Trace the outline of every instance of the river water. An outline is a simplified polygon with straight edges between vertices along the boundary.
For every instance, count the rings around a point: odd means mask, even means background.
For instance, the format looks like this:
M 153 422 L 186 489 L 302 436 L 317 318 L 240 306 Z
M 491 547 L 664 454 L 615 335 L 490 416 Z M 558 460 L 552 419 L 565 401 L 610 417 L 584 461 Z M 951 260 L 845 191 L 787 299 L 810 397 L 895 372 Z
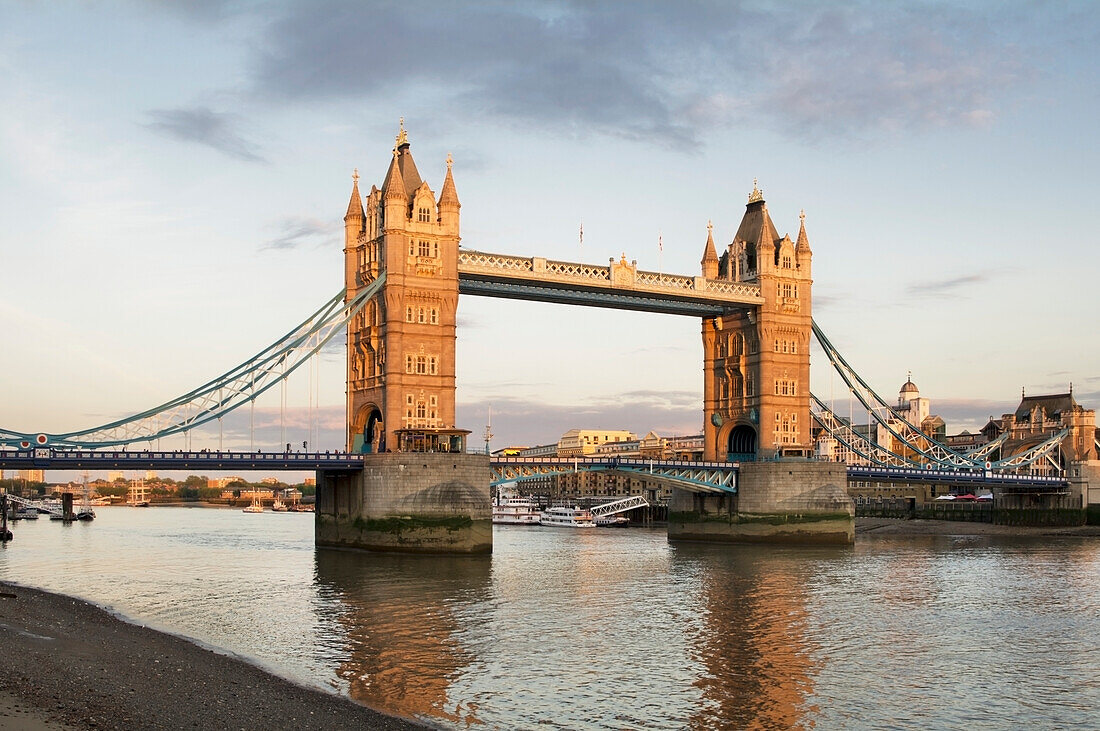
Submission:
M 496 527 L 493 557 L 434 557 L 373 554 L 314 548 L 312 514 L 247 514 L 227 509 L 98 507 L 95 522 L 66 525 L 44 519 L 14 524 L 15 539 L 0 552 L 0 578 L 88 599 L 135 621 L 230 651 L 304 684 L 323 687 L 388 712 L 425 719 L 446 728 L 679 729 L 801 728 L 1096 728 L 1100 712 L 1100 540 L 1095 538 L 859 537 L 854 548 L 796 548 L 668 544 L 663 529 L 568 529 Z

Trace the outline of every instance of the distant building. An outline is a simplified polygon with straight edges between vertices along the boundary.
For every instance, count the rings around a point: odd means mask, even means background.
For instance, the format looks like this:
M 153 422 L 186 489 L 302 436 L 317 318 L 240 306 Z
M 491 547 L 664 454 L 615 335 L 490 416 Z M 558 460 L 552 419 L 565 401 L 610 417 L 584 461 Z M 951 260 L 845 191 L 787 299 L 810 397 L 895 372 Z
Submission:
M 45 482 L 44 475 L 44 471 L 39 469 L 18 470 L 18 478 L 27 482 L 35 482 L 40 483 Z
M 611 442 L 622 442 L 636 439 L 636 435 L 630 431 L 573 429 L 567 432 L 558 440 L 557 451 L 558 456 L 571 457 L 589 456 L 594 454 L 599 446 Z
M 1022 453 L 1043 442 L 1064 429 L 1068 430 L 1059 448 L 1046 459 L 1038 461 L 1028 470 L 1034 474 L 1051 474 L 1066 468 L 1070 463 L 1097 459 L 1097 430 L 1094 410 L 1086 409 L 1076 402 L 1071 389 L 1068 393 L 1033 396 L 1022 395 L 1020 403 L 1013 414 L 1004 414 L 1000 420 L 991 420 L 986 429 L 995 437 L 1006 431 L 1010 435 L 1000 449 L 999 458 L 1003 459 Z
M 227 477 L 215 478 L 208 478 L 207 485 L 210 488 L 223 488 L 234 483 L 244 483 L 247 481 L 238 476 L 225 476 Z

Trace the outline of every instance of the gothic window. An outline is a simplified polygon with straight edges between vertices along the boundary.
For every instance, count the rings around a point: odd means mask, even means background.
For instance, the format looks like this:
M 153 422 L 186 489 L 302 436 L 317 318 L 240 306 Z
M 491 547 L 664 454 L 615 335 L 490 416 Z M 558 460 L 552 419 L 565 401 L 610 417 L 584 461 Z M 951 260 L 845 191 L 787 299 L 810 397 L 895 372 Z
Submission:
M 751 376 L 747 378 L 745 383 L 746 395 L 748 397 L 755 397 L 755 387 L 754 380 Z
M 797 340 L 792 340 L 791 343 L 791 353 L 793 354 L 797 354 L 798 350 L 797 349 Z
M 423 355 L 416 356 L 416 373 L 422 375 L 427 374 L 427 357 Z
M 431 243 L 422 239 L 419 243 L 419 257 L 430 257 L 432 254 L 432 250 Z
M 793 285 L 793 297 L 797 299 L 799 295 L 798 294 L 798 287 L 797 285 Z
M 778 339 L 777 338 L 774 342 L 774 352 L 780 352 L 780 344 Z
M 415 244 L 414 240 L 410 238 L 409 241 L 409 256 L 416 256 L 416 251 Z
M 416 417 L 419 419 L 423 419 L 427 417 L 426 410 L 426 405 L 424 401 L 418 400 L 416 406 Z
M 417 311 L 417 322 L 423 325 L 426 321 L 426 312 L 424 307 L 419 307 Z
M 438 400 L 436 395 L 431 395 L 429 398 L 429 418 L 434 420 L 438 418 Z
M 789 348 L 789 341 L 785 340 L 784 340 L 782 344 L 782 351 L 783 353 L 787 353 Z
M 782 268 L 786 269 L 790 269 L 792 266 L 792 260 L 790 256 L 784 256 L 782 260 Z
M 419 222 L 430 222 L 430 209 L 424 207 L 420 207 L 418 211 L 418 218 Z
M 406 322 L 412 323 L 414 321 L 413 312 L 413 308 L 411 305 L 406 307 L 406 316 L 405 318 Z
M 408 374 L 412 374 L 414 371 L 414 359 L 412 355 L 406 355 L 406 359 L 405 372 Z
M 438 362 L 437 357 L 431 355 L 428 359 L 428 369 L 430 375 L 437 375 L 437 366 Z
M 432 241 L 432 255 L 435 259 L 439 257 L 439 246 L 438 242 Z

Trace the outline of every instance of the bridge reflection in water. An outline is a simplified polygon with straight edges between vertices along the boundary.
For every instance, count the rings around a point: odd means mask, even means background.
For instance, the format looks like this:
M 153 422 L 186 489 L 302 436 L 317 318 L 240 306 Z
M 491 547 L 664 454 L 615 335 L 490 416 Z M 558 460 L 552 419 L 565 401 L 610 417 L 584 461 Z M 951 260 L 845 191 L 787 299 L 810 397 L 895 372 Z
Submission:
M 549 726 L 567 728 L 788 728 L 803 724 L 819 667 L 805 633 L 807 590 L 792 553 L 788 572 L 773 550 L 745 546 L 735 561 L 720 546 L 667 546 L 659 532 L 637 531 L 638 540 L 616 540 L 590 532 L 517 527 L 496 531 L 497 551 L 493 557 L 434 557 L 358 553 L 320 549 L 316 552 L 316 581 L 321 598 L 340 605 L 331 635 L 340 635 L 345 645 L 330 654 L 341 657 L 337 670 L 351 698 L 391 713 L 492 728 Z

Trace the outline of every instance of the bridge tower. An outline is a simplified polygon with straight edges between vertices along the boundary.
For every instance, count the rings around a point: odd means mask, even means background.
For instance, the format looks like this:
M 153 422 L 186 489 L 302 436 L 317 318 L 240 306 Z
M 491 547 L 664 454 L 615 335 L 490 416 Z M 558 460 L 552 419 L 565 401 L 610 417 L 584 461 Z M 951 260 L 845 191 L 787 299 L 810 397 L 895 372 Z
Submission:
M 455 429 L 455 348 L 458 293 L 459 204 L 448 155 L 446 175 L 438 199 L 420 176 L 402 124 L 381 189 L 373 185 L 364 205 L 358 187 L 358 171 L 354 176 L 353 189 L 345 221 L 345 283 L 348 301 L 379 275 L 387 277 L 380 291 L 359 313 L 348 328 L 347 414 L 348 420 L 347 448 L 352 452 L 437 451 L 464 451 L 465 430 Z
M 417 170 L 402 123 L 382 187 L 373 186 L 363 203 L 356 174 L 345 220 L 345 281 L 347 302 L 381 279 L 376 292 L 348 325 L 347 418 L 347 449 L 364 455 L 362 470 L 353 473 L 318 470 L 315 533 L 316 545 L 426 553 L 489 553 L 492 549 L 489 456 L 465 454 L 467 430 L 455 429 L 455 352 L 458 293 L 459 204 L 448 155 L 446 175 L 438 199 Z
M 804 213 L 800 215 L 801 223 L 797 241 L 778 235 L 756 181 L 735 237 L 719 258 L 709 231 L 702 263 L 703 277 L 758 283 L 765 304 L 751 310 L 703 320 L 702 332 L 704 347 L 704 453 L 706 459 L 750 461 L 763 456 L 807 456 L 811 454 L 809 389 L 809 351 L 812 328 L 811 270 L 812 254 L 806 233 Z

